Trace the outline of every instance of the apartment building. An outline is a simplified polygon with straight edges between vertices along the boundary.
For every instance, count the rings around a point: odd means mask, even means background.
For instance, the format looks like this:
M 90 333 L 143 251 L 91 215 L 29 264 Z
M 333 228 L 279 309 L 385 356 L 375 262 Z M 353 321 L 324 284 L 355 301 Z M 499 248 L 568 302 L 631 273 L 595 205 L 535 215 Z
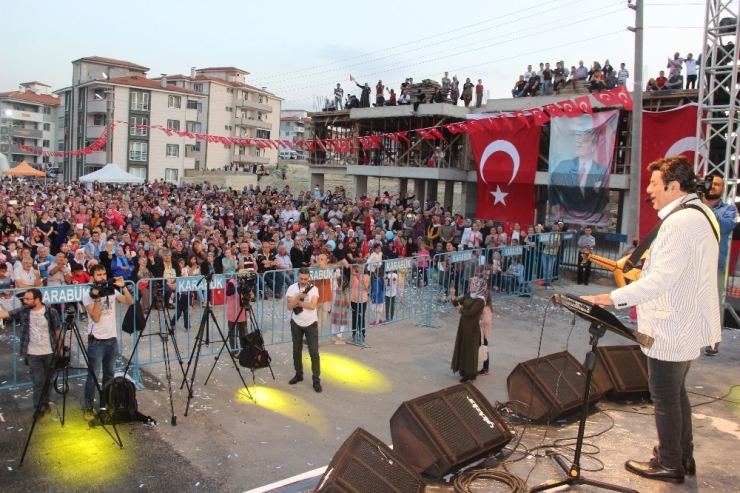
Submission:
M 181 75 L 164 75 L 159 81 L 166 80 L 167 85 L 189 90 L 207 96 L 199 120 L 201 131 L 208 134 L 229 137 L 260 139 L 278 139 L 282 99 L 267 91 L 265 87 L 259 88 L 246 84 L 247 71 L 234 67 L 213 67 L 197 69 L 193 66 L 189 76 Z M 227 148 L 221 144 L 202 142 L 189 146 L 186 153 L 204 164 L 203 169 L 219 169 L 250 170 L 253 165 L 276 164 L 279 151 L 271 147 L 262 149 L 255 144 L 247 145 L 236 145 Z
M 298 140 L 310 139 L 310 124 L 311 120 L 308 116 L 308 112 L 304 110 L 282 110 L 280 121 L 280 140 L 287 140 L 291 142 Z M 307 150 L 303 150 L 293 147 L 300 159 L 308 159 L 309 154 Z
M 146 78 L 149 68 L 129 62 L 99 57 L 86 57 L 73 62 L 73 86 L 57 91 L 62 103 L 58 125 L 63 129 L 59 134 L 59 146 L 65 150 L 83 149 L 98 139 L 111 122 L 113 129 L 108 138 L 106 149 L 83 156 L 63 158 L 64 179 L 74 179 L 104 166 L 108 158 L 125 170 L 149 181 L 162 179 L 178 183 L 186 169 L 194 169 L 202 165 L 194 157 L 187 155 L 186 148 L 194 140 L 157 130 L 116 123 L 120 121 L 149 126 L 160 126 L 175 130 L 185 130 L 197 127 L 206 97 L 200 93 Z
M 24 160 L 31 165 L 38 168 L 51 166 L 55 165 L 58 158 L 39 156 L 30 151 L 22 149 L 18 144 L 42 151 L 55 151 L 56 141 L 57 112 L 60 106 L 60 101 L 59 97 L 51 93 L 51 87 L 43 83 L 35 81 L 20 84 L 18 91 L 4 92 L 0 93 L 0 170 L 5 170 L 15 166 Z

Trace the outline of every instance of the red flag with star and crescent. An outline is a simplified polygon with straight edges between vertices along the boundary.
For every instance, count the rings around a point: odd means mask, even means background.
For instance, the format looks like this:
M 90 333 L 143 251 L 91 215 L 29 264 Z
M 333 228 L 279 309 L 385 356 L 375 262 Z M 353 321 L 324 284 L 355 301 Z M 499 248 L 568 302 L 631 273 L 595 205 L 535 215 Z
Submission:
M 478 189 L 478 195 L 476 217 L 527 224 L 532 224 L 535 216 L 535 204 L 534 185 L 537 166 L 541 126 L 528 124 L 518 118 L 509 118 L 510 128 L 504 128 L 487 119 L 477 121 L 469 127 L 470 142 L 475 157 Z
M 639 235 L 644 238 L 660 220 L 651 202 L 645 202 L 649 197 L 646 190 L 653 172 L 647 170 L 648 165 L 654 161 L 667 157 L 681 155 L 686 156 L 693 164 L 697 144 L 696 133 L 696 126 L 698 106 L 694 103 L 673 110 L 658 112 L 643 112 L 643 129 L 641 175 L 640 192 Z

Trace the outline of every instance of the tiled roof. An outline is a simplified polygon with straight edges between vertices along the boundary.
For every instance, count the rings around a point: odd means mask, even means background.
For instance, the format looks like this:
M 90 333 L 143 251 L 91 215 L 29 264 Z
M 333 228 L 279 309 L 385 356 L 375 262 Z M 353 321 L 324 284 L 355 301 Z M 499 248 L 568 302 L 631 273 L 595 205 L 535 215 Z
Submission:
M 124 67 L 132 68 L 144 71 L 149 71 L 149 68 L 131 62 L 102 57 L 96 56 L 92 56 L 88 57 L 84 57 L 80 59 L 73 61 L 72 63 L 79 61 L 86 61 L 90 62 L 103 64 L 114 65 Z
M 233 67 L 210 67 L 206 68 L 196 69 L 196 71 L 234 71 L 243 72 L 243 73 L 248 75 L 250 73 L 245 70 L 240 69 L 232 66 Z
M 51 87 L 50 85 L 36 81 L 31 81 L 33 82 L 27 82 L 19 84 L 22 86 L 26 86 L 26 87 L 34 85 L 38 85 L 47 87 Z
M 199 74 L 195 78 L 179 74 L 175 75 L 168 75 L 166 79 L 171 80 L 203 81 L 213 82 L 232 87 L 248 89 L 263 93 L 279 99 L 276 95 L 266 90 L 240 82 L 235 82 L 229 81 L 216 77 Z M 161 80 L 161 78 L 155 78 L 151 80 Z
M 280 121 L 284 121 L 288 122 L 295 121 L 299 121 L 305 123 L 310 123 L 311 119 L 307 117 L 303 118 L 295 116 L 288 116 L 286 117 L 281 117 Z
M 19 100 L 37 104 L 42 104 L 46 105 L 59 106 L 61 103 L 59 98 L 48 95 L 41 95 L 30 91 L 24 92 L 13 91 L 9 92 L 0 93 L 0 100 L 5 98 Z
M 151 89 L 155 89 L 173 92 L 203 96 L 203 94 L 201 93 L 178 87 L 173 85 L 167 85 L 166 87 L 162 87 L 161 82 L 141 76 L 126 76 L 109 79 L 110 80 L 99 80 L 96 82 L 108 82 L 112 84 L 118 84 Z

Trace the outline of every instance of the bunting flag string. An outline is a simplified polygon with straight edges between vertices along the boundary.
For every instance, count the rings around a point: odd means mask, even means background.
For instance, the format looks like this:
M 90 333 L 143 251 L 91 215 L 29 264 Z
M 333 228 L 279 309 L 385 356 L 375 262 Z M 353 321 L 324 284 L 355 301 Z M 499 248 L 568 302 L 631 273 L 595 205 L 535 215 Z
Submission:
M 510 130 L 514 127 L 512 122 L 518 120 L 528 127 L 532 121 L 537 127 L 547 123 L 551 118 L 579 116 L 583 114 L 594 114 L 590 98 L 592 96 L 605 106 L 620 106 L 631 112 L 633 104 L 630 94 L 623 86 L 594 94 L 548 104 L 543 106 L 492 115 L 486 118 L 476 119 L 411 130 L 355 137 L 322 140 L 318 139 L 299 140 L 295 141 L 263 139 L 243 137 L 229 137 L 183 131 L 158 125 L 144 125 L 127 121 L 117 121 L 112 123 L 132 126 L 138 129 L 152 129 L 162 131 L 169 137 L 176 136 L 193 140 L 223 145 L 227 147 L 234 145 L 246 146 L 255 145 L 261 149 L 291 149 L 296 148 L 313 152 L 317 148 L 324 152 L 328 150 L 337 153 L 352 153 L 359 149 L 368 150 L 381 148 L 384 137 L 398 144 L 410 145 L 410 133 L 430 141 L 440 140 L 446 142 L 442 129 L 447 130 L 452 135 L 472 132 L 480 122 L 487 122 L 493 129 Z M 82 149 L 71 151 L 46 151 L 16 143 L 22 150 L 41 156 L 58 157 L 87 155 L 102 150 L 106 144 L 107 136 L 105 130 L 95 142 Z

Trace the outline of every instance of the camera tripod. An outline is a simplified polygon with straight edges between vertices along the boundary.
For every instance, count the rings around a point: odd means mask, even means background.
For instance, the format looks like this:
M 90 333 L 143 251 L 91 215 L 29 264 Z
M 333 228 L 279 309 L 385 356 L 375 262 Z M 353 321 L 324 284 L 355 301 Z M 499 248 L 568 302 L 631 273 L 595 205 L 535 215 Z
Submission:
M 188 376 L 192 365 L 192 371 L 188 388 L 188 396 L 184 415 L 187 417 L 190 403 L 193 396 L 193 388 L 196 376 L 197 368 L 202 346 L 210 344 L 210 332 L 211 322 L 213 323 L 224 346 L 226 346 L 227 341 L 217 321 L 212 308 L 211 284 L 213 276 L 212 273 L 202 277 L 198 284 L 206 282 L 206 298 L 207 302 L 199 326 L 193 347 L 184 373 L 184 377 L 180 389 L 182 389 L 188 382 Z M 236 359 L 232 353 L 228 352 L 229 355 L 249 398 L 254 401 Z
M 170 313 L 166 303 L 163 302 L 163 294 L 152 287 L 154 297 L 154 301 L 146 315 L 141 329 L 142 333 L 154 311 L 159 312 L 157 316 L 159 324 L 159 331 L 146 334 L 140 333 L 135 343 L 128 361 L 123 373 L 126 375 L 142 338 L 149 337 L 159 336 L 161 343 L 165 369 L 165 374 L 168 385 L 168 392 L 171 411 L 171 426 L 177 426 L 177 417 L 175 413 L 173 399 L 172 374 L 170 361 L 169 342 L 171 340 L 176 357 L 184 377 L 186 374 L 183 360 L 180 353 L 174 329 L 170 321 Z M 188 392 L 191 388 L 188 384 Z M 164 325 L 162 320 L 164 317 Z
M 255 331 L 259 331 L 259 327 L 257 323 L 253 308 L 249 297 L 251 293 L 239 293 L 240 297 L 240 308 L 234 320 L 239 320 L 244 314 L 246 326 L 246 331 L 245 335 Z M 215 359 L 215 362 L 205 381 L 204 385 L 207 384 L 221 355 L 226 347 L 226 342 L 225 340 L 220 350 Z M 227 339 L 233 341 L 238 334 L 238 324 L 241 322 L 234 322 L 234 326 L 228 333 Z M 253 378 L 253 385 L 256 385 L 254 368 L 250 368 Z M 275 380 L 274 373 L 269 362 L 267 366 L 270 370 L 273 380 Z M 249 347 L 242 347 L 242 351 L 249 350 Z
M 64 427 L 66 410 L 66 395 L 69 389 L 68 380 L 69 369 L 88 370 L 88 374 L 92 376 L 99 398 L 99 404 L 98 409 L 94 411 L 96 417 L 100 422 L 102 427 L 119 447 L 124 448 L 114 420 L 111 424 L 115 435 L 110 432 L 100 417 L 105 410 L 102 406 L 102 387 L 90 363 L 85 346 L 75 320 L 76 311 L 73 305 L 67 307 L 65 311 L 66 318 L 62 328 L 60 343 L 63 346 L 53 353 L 51 363 L 45 379 L 42 395 L 43 397 L 49 393 L 53 378 L 55 373 L 62 372 L 62 390 L 57 392 L 63 395 L 62 413 L 60 423 Z M 69 333 L 69 347 L 71 347 L 73 334 L 86 364 L 85 368 L 66 365 L 61 369 L 56 369 L 56 365 L 59 358 L 59 350 L 64 348 L 64 339 Z M 22 467 L 41 410 L 44 404 L 43 399 L 41 399 L 35 409 L 32 422 L 19 463 Z

